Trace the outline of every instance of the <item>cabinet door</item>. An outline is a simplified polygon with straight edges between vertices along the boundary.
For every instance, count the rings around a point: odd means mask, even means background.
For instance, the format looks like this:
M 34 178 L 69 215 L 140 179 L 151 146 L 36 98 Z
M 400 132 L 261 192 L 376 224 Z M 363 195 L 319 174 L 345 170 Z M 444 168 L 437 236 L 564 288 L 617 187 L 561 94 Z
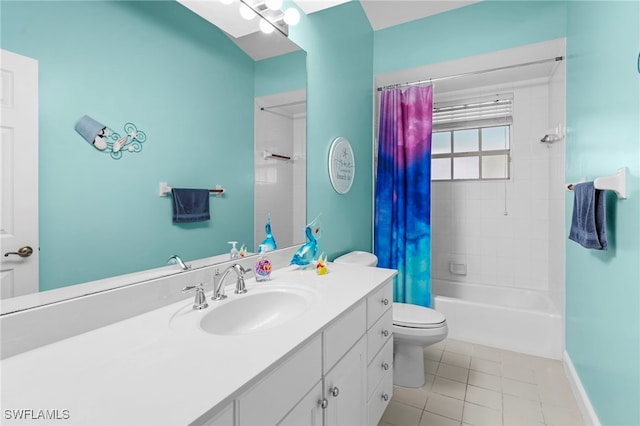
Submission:
M 287 414 L 316 383 L 321 380 L 321 360 L 322 356 L 321 341 L 321 336 L 317 335 L 314 339 L 301 349 L 298 350 L 236 400 L 238 408 L 238 418 L 237 423 L 242 426 L 267 425 L 275 425 L 284 418 Z
M 321 406 L 323 397 L 322 390 L 322 383 L 320 380 L 312 389 L 277 426 L 299 426 L 303 425 L 316 426 L 322 426 L 323 415 Z
M 334 367 L 324 378 L 324 393 L 327 404 L 325 411 L 325 426 L 336 425 L 362 425 L 366 423 L 367 417 L 366 413 L 367 399 L 366 375 L 367 367 L 366 338 L 361 338 L 358 342 Z

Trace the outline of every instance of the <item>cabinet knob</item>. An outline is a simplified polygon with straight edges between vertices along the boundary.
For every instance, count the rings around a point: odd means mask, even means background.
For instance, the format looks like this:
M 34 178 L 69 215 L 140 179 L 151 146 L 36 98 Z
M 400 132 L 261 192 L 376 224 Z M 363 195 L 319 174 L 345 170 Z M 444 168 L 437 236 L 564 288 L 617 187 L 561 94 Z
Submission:
M 333 397 L 337 397 L 339 394 L 339 388 L 337 387 L 332 387 L 330 390 L 330 392 Z
M 385 329 L 382 330 L 382 335 L 385 337 L 389 336 L 389 331 Z
M 385 362 L 383 362 L 382 365 L 382 369 L 386 371 L 389 370 L 389 364 Z
M 386 306 L 387 305 L 389 304 L 389 300 L 387 298 L 383 298 L 385 299 L 382 299 L 382 304 Z
M 381 396 L 384 401 L 388 401 L 389 399 L 389 395 L 387 393 L 383 393 L 382 396 Z
M 326 409 L 328 406 L 328 400 L 326 398 L 322 398 L 324 399 L 318 401 L 319 404 L 322 409 Z

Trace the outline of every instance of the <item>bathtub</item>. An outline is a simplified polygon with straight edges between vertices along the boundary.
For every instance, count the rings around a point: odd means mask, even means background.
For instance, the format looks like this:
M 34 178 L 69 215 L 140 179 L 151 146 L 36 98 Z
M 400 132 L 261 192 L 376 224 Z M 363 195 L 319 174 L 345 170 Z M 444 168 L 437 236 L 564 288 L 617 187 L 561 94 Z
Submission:
M 543 293 L 529 290 L 470 283 L 457 282 L 433 279 L 432 284 L 433 302 L 434 308 L 445 315 L 449 330 L 448 337 L 465 341 L 533 355 L 556 359 L 561 359 L 564 348 L 564 324 L 561 314 L 548 297 Z

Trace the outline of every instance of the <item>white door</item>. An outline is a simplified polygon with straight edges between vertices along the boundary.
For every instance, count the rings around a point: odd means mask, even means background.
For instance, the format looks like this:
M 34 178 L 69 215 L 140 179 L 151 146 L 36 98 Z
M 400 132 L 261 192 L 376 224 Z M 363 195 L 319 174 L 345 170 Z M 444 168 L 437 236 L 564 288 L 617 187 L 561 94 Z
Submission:
M 37 292 L 39 287 L 38 222 L 38 61 L 4 50 L 0 50 L 0 68 L 1 74 L 0 97 L 1 110 L 0 123 L 0 202 L 0 299 Z

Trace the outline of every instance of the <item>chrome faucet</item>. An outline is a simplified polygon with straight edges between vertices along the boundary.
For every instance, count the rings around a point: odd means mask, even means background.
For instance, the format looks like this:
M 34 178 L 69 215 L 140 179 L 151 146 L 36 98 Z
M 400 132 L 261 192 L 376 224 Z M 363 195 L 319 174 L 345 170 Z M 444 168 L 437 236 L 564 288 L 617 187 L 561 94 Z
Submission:
M 182 270 L 186 270 L 190 269 L 190 266 L 187 266 L 178 255 L 173 255 L 168 259 L 167 263 L 178 263 Z
M 235 293 L 238 294 L 242 294 L 247 292 L 244 279 L 244 274 L 249 271 L 238 264 L 233 264 L 225 269 L 221 276 L 217 268 L 214 277 L 214 291 L 212 299 L 218 301 L 227 297 L 224 294 L 224 288 L 223 284 L 224 280 L 231 271 L 235 272 L 237 277 Z
M 188 286 L 183 288 L 181 291 L 186 292 L 194 290 L 195 292 L 195 298 L 193 306 L 193 310 L 201 310 L 208 307 L 204 293 L 203 283 L 193 286 Z

